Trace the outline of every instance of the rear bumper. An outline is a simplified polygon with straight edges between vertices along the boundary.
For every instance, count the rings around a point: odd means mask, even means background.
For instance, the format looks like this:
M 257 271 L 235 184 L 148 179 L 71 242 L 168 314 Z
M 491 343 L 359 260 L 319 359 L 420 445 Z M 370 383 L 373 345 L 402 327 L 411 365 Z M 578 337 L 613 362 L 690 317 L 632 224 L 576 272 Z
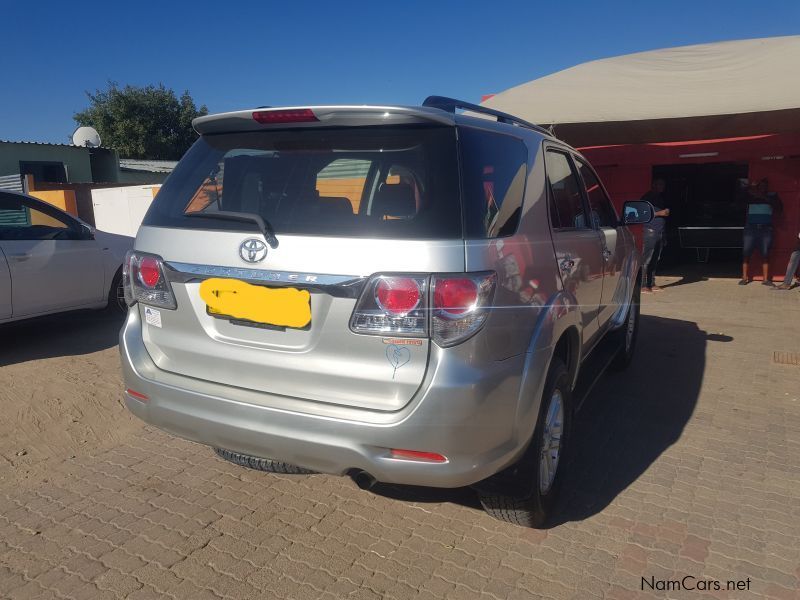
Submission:
M 528 438 L 514 428 L 524 365 L 546 364 L 546 360 L 531 361 L 531 355 L 521 355 L 478 368 L 470 365 L 467 356 L 459 356 L 457 349 L 433 350 L 425 379 L 416 397 L 403 409 L 390 413 L 326 405 L 244 390 L 162 371 L 155 366 L 144 345 L 138 311 L 131 311 L 119 337 L 125 387 L 148 397 L 145 403 L 126 393 L 124 398 L 129 409 L 142 420 L 183 438 L 253 456 L 266 457 L 325 473 L 340 474 L 363 470 L 382 482 L 441 487 L 457 487 L 476 483 L 504 468 L 520 454 Z M 446 463 L 430 463 L 389 458 L 390 448 L 435 452 L 448 457 Z

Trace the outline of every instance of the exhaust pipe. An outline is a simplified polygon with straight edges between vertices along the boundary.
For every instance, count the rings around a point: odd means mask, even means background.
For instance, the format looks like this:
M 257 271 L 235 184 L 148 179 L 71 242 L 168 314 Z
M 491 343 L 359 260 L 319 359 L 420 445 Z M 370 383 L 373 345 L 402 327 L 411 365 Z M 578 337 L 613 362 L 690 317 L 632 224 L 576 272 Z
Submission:
M 368 490 L 372 488 L 378 481 L 371 475 L 365 471 L 360 471 L 353 475 L 353 480 L 360 489 L 364 490 Z

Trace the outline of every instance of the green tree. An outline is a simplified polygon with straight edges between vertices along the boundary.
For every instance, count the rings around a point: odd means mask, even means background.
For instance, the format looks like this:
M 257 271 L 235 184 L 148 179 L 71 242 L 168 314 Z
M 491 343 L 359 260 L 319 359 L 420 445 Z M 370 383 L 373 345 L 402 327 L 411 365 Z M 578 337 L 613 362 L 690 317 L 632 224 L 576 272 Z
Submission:
M 174 91 L 162 85 L 141 87 L 126 85 L 123 89 L 115 82 L 109 81 L 107 89 L 88 92 L 89 106 L 84 110 L 74 114 L 74 120 L 81 126 L 93 126 L 100 135 L 104 146 L 116 149 L 122 158 L 178 160 L 198 137 L 190 124 L 193 118 L 208 114 L 208 108 L 203 104 L 198 108 L 187 90 L 178 98 Z

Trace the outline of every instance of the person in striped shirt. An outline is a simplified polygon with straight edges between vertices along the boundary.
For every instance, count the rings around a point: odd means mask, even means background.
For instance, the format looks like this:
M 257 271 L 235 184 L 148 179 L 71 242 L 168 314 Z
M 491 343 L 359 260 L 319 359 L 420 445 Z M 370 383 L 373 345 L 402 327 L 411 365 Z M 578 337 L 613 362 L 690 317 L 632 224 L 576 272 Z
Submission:
M 763 285 L 771 286 L 773 285 L 769 278 L 769 254 L 773 239 L 773 218 L 782 213 L 782 203 L 780 198 L 776 193 L 768 191 L 768 179 L 763 178 L 753 187 L 742 195 L 746 208 L 746 219 L 743 237 L 743 253 L 742 278 L 738 285 L 747 285 L 751 280 L 749 273 L 749 261 L 755 250 L 759 250 L 762 260 Z

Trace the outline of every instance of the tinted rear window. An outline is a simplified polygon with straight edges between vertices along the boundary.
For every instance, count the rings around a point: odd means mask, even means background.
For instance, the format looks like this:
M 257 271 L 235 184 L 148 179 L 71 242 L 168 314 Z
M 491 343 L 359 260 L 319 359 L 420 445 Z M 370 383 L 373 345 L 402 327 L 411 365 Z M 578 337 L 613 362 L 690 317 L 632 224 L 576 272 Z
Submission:
M 462 234 L 455 128 L 450 127 L 316 129 L 248 132 L 202 136 L 184 157 L 159 192 L 144 220 L 144 225 L 204 229 L 240 230 L 253 231 L 254 225 L 226 220 L 186 218 L 186 213 L 224 211 L 256 213 L 271 223 L 278 237 L 282 234 L 399 238 L 460 238 Z
M 459 130 L 461 150 L 466 238 L 492 238 L 509 236 L 515 233 L 520 219 L 526 180 L 527 162 L 527 148 L 522 140 L 508 135 L 464 127 Z

